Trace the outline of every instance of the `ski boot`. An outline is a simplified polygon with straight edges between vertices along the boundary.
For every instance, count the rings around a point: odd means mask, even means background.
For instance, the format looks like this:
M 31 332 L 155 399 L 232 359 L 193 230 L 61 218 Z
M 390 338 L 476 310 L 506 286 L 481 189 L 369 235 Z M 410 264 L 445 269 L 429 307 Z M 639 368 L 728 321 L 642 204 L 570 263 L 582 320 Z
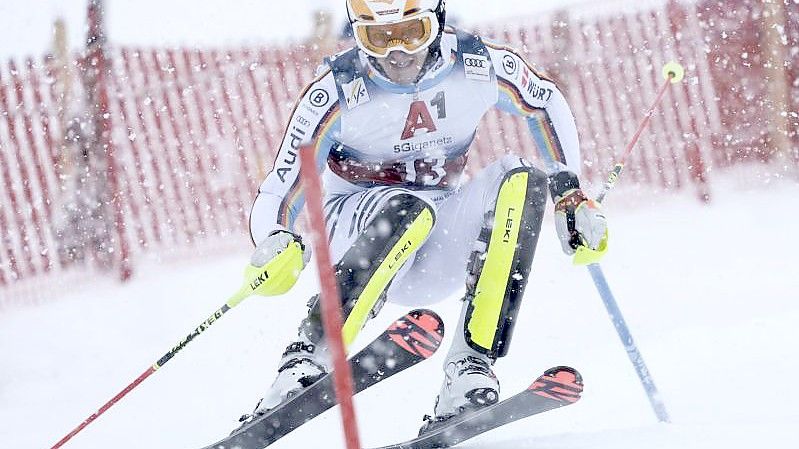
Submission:
M 491 368 L 493 360 L 486 356 L 472 351 L 468 353 L 462 353 L 451 357 L 444 365 L 445 379 L 434 408 L 435 417 L 427 415 L 423 418 L 425 422 L 420 430 L 420 436 L 439 427 L 451 419 L 497 403 L 499 399 L 499 383 Z
M 286 349 L 281 358 L 277 376 L 264 397 L 260 400 L 251 414 L 243 415 L 239 420 L 242 424 L 234 433 L 254 420 L 266 414 L 271 410 L 305 390 L 326 375 L 329 371 L 326 351 L 303 337 L 301 333 L 302 340 L 291 343 Z

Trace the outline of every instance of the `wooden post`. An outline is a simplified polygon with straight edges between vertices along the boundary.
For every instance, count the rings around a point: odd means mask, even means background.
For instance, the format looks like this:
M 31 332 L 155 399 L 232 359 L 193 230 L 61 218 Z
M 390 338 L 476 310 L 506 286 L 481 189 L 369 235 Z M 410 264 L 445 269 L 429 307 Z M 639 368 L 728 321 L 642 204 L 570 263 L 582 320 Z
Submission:
M 696 184 L 699 200 L 706 203 L 710 202 L 711 195 L 707 177 L 707 170 L 700 146 L 700 126 L 695 115 L 690 110 L 690 102 L 694 101 L 691 96 L 689 87 L 687 82 L 683 82 L 677 89 L 682 89 L 684 97 L 689 103 L 684 105 L 682 114 L 686 116 L 689 122 L 690 130 L 683 134 L 685 142 L 685 156 L 689 162 L 689 169 L 694 182 Z M 674 38 L 675 52 L 680 60 L 687 60 L 684 49 L 685 45 L 693 45 L 691 41 L 686 42 L 677 37 L 686 35 L 686 23 L 688 19 L 688 11 L 684 5 L 676 0 L 670 0 L 667 6 L 668 18 L 672 34 Z
M 330 56 L 335 53 L 337 48 L 336 29 L 337 22 L 333 18 L 331 12 L 325 9 L 318 9 L 313 12 L 313 29 L 311 34 L 304 44 L 307 51 L 313 60 L 311 62 L 314 64 L 320 64 L 324 58 Z
M 790 156 L 793 151 L 793 142 L 789 135 L 790 127 L 789 83 L 788 78 L 789 59 L 786 32 L 787 25 L 784 0 L 763 0 L 763 29 L 761 34 L 763 53 L 762 57 L 766 71 L 767 106 L 765 112 L 767 119 L 770 148 L 767 150 L 768 158 L 777 160 L 771 161 L 787 169 L 795 163 Z
M 59 18 L 54 22 L 53 29 L 53 48 L 52 48 L 55 78 L 58 95 L 58 101 L 61 106 L 58 110 L 58 119 L 61 130 L 67 130 L 69 125 L 68 122 L 70 116 L 72 100 L 73 73 L 71 69 L 71 59 L 68 46 L 66 26 L 65 22 L 63 18 Z M 65 144 L 66 140 L 66 135 L 61 144 L 59 154 L 60 174 L 66 174 L 71 172 L 74 168 L 74 164 L 72 158 L 67 154 L 68 148 Z
M 100 245 L 107 246 L 101 250 L 112 252 L 111 262 L 119 269 L 120 280 L 125 281 L 131 277 L 130 250 L 126 235 L 126 223 L 123 211 L 123 191 L 121 187 L 116 158 L 116 150 L 112 134 L 113 124 L 109 101 L 110 76 L 113 76 L 111 63 L 106 54 L 106 39 L 104 21 L 104 0 L 90 0 L 88 7 L 88 30 L 85 66 L 86 76 L 86 88 L 90 101 L 88 105 L 94 125 L 93 148 L 91 157 L 95 159 L 90 165 L 97 173 L 99 179 L 103 178 L 99 170 L 105 170 L 105 185 L 97 186 L 100 199 L 105 203 L 105 207 L 110 208 L 104 218 L 109 237 Z M 110 221 L 107 217 L 114 217 Z

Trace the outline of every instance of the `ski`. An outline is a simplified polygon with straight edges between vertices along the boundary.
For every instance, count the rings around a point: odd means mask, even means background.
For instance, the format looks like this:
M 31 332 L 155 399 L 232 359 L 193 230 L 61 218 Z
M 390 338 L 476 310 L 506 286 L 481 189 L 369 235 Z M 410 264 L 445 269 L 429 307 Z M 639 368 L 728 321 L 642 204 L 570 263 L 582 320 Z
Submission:
M 582 378 L 575 369 L 568 367 L 557 367 L 548 370 L 526 390 L 496 404 L 444 421 L 431 424 L 429 429 L 419 437 L 405 442 L 382 447 L 377 449 L 432 449 L 447 448 L 504 425 L 531 416 L 572 404 L 578 401 L 583 388 Z
M 397 320 L 383 333 L 362 350 L 349 359 L 356 394 L 432 356 L 440 345 L 444 332 L 443 322 L 438 315 L 429 310 L 413 310 Z M 334 392 L 332 372 L 327 375 L 296 396 L 283 403 L 269 413 L 238 429 L 231 435 L 203 449 L 261 449 L 271 444 L 337 404 Z

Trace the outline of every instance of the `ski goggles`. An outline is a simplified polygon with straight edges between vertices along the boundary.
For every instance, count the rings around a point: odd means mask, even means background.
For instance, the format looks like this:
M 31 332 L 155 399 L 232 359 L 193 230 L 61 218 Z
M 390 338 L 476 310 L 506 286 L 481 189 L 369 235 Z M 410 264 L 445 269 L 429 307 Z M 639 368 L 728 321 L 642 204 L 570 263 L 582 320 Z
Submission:
M 440 30 L 437 16 L 431 10 L 398 22 L 387 24 L 354 22 L 352 25 L 355 39 L 361 49 L 369 55 L 378 58 L 386 57 L 392 50 L 399 50 L 409 54 L 415 54 L 429 47 L 437 37 Z

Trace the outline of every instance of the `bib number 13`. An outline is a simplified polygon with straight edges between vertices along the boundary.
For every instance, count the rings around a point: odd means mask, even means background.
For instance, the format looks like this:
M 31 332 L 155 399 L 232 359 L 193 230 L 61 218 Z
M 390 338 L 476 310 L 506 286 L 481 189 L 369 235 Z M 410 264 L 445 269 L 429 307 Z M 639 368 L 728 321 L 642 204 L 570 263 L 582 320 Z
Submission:
M 446 175 L 446 171 L 444 167 L 445 159 L 431 159 L 421 159 L 405 162 L 405 180 L 415 184 L 427 186 L 437 186 L 443 181 Z

